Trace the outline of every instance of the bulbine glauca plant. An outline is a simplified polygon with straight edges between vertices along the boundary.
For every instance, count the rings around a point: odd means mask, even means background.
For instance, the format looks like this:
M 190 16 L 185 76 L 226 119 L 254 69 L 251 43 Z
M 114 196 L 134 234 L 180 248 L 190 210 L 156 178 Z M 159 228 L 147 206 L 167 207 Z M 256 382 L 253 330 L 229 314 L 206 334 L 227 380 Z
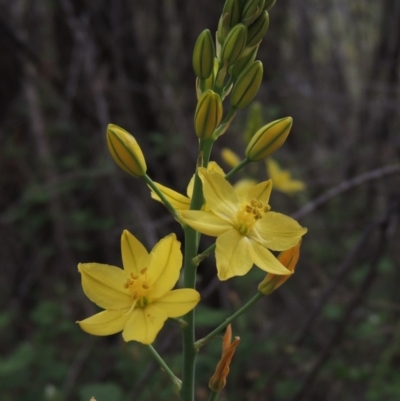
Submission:
M 285 117 L 269 123 L 258 130 L 249 141 L 245 150 L 245 157 L 226 174 L 215 162 L 210 161 L 214 142 L 228 130 L 237 112 L 249 105 L 255 97 L 261 84 L 263 73 L 263 63 L 256 59 L 258 49 L 269 24 L 269 11 L 276 0 L 226 0 L 214 39 L 209 29 L 199 35 L 194 47 L 193 66 L 196 77 L 197 106 L 194 112 L 194 131 L 198 138 L 198 157 L 194 164 L 194 174 L 185 196 L 154 181 L 147 175 L 146 160 L 136 139 L 121 127 L 113 124 L 108 125 L 106 136 L 109 150 L 117 166 L 135 178 L 141 178 L 151 191 L 148 196 L 163 204 L 184 232 L 184 248 L 173 233 L 161 239 L 150 252 L 127 230 L 122 231 L 121 242 L 123 268 L 96 263 L 81 263 L 78 268 L 81 275 L 83 289 L 88 298 L 104 310 L 79 322 L 80 327 L 89 334 L 103 336 L 121 332 L 125 341 L 136 341 L 148 346 L 157 361 L 179 391 L 182 401 L 194 401 L 196 354 L 201 347 L 213 339 L 223 337 L 222 358 L 215 362 L 215 372 L 210 372 L 210 400 L 216 400 L 226 383 L 230 364 L 240 340 L 237 336 L 232 340 L 232 323 L 262 297 L 270 294 L 287 280 L 293 273 L 298 259 L 301 239 L 307 230 L 291 218 L 273 210 L 269 203 L 273 181 L 267 180 L 241 189 L 233 187 L 230 182 L 231 177 L 250 163 L 261 161 L 274 152 L 285 142 L 292 126 L 292 117 Z M 196 270 L 201 262 L 215 253 L 216 271 L 219 280 L 227 280 L 235 276 L 244 276 L 255 265 L 267 274 L 254 290 L 255 294 L 247 303 L 203 338 L 195 339 L 195 310 L 202 297 L 196 289 Z M 180 318 L 183 342 L 182 363 L 182 377 L 178 378 L 152 345 L 167 318 Z M 215 238 L 215 243 L 207 249 L 199 251 L 199 238 L 201 234 Z M 182 288 L 174 288 L 182 274 Z

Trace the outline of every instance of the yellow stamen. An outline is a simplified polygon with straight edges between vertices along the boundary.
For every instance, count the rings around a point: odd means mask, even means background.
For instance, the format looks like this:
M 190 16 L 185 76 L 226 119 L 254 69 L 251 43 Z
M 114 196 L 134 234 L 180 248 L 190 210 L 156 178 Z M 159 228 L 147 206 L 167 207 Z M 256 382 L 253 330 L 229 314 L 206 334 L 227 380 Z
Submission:
M 123 286 L 127 290 L 133 301 L 133 303 L 128 313 L 130 313 L 136 306 L 141 307 L 145 307 L 148 303 L 148 299 L 149 285 L 147 282 L 147 268 L 145 268 L 140 271 L 140 275 L 137 275 L 131 272 Z
M 265 204 L 260 200 L 252 199 L 249 204 L 245 204 L 237 213 L 237 220 L 236 229 L 243 235 L 247 235 L 253 228 L 255 223 L 263 218 L 264 214 L 270 210 L 270 206 Z

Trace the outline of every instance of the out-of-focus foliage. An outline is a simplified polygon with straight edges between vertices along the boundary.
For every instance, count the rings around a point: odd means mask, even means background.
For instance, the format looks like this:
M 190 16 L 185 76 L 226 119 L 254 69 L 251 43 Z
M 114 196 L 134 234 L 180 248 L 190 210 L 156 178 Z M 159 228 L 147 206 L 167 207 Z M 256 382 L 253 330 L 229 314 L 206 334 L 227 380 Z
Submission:
M 193 117 L 196 102 L 192 52 L 197 35 L 207 27 L 214 33 L 223 2 L 214 0 L 121 0 L 109 1 L 69 0 L 0 0 L 0 255 L 0 392 L 2 401 L 88 401 L 93 394 L 98 401 L 177 399 L 168 381 L 142 345 L 122 343 L 119 337 L 93 338 L 81 332 L 74 322 L 97 312 L 82 294 L 76 263 L 99 261 L 120 266 L 119 239 L 123 229 L 128 229 L 150 248 L 177 225 L 158 202 L 151 202 L 148 187 L 117 170 L 106 150 L 105 131 L 108 122 L 125 127 L 140 143 L 148 164 L 148 173 L 155 180 L 184 194 L 196 157 Z M 367 400 L 398 399 L 400 394 L 399 337 L 400 294 L 398 290 L 400 257 L 399 245 L 399 187 L 400 125 L 399 109 L 400 91 L 400 8 L 398 2 L 355 0 L 279 0 L 270 12 L 270 27 L 258 54 L 264 65 L 264 79 L 257 97 L 265 123 L 289 115 L 293 117 L 293 129 L 284 147 L 275 156 L 306 184 L 307 190 L 292 197 L 272 192 L 271 208 L 295 216 L 309 231 L 302 244 L 302 255 L 294 277 L 235 324 L 232 333 L 241 337 L 224 393 L 229 400 Z M 205 305 L 199 312 L 199 337 L 215 327 L 221 319 L 249 299 L 264 276 L 254 268 L 248 276 L 221 283 L 213 281 L 216 263 L 212 257 L 198 275 Z M 199 382 L 196 396 L 199 401 L 206 399 L 208 381 L 219 359 L 221 342 L 215 340 L 198 357 Z M 180 369 L 176 351 L 180 349 L 179 328 L 170 321 L 155 346 L 177 373 Z M 224 146 L 244 155 L 243 137 L 247 126 L 246 108 L 216 146 L 215 159 Z M 248 166 L 252 176 L 266 180 L 264 164 Z M 301 209 L 331 188 L 337 189 L 313 208 Z M 363 173 L 361 181 L 350 180 Z

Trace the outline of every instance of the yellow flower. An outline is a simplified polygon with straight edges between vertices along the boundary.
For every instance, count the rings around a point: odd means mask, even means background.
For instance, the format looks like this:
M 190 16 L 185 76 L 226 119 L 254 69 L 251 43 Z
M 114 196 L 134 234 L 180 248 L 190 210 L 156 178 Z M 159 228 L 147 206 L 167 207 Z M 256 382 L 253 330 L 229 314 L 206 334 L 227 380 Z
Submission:
M 200 168 L 199 174 L 203 184 L 204 196 L 210 211 L 181 211 L 181 216 L 188 225 L 201 233 L 216 237 L 216 260 L 219 280 L 225 280 L 235 276 L 241 276 L 246 274 L 254 264 L 265 271 L 276 274 L 290 274 L 290 271 L 268 250 L 283 251 L 296 245 L 307 230 L 299 225 L 295 220 L 282 214 L 271 212 L 268 203 L 272 187 L 271 179 L 255 185 L 244 194 L 237 193 L 224 177 L 215 172 Z
M 304 182 L 297 180 L 292 179 L 290 171 L 281 169 L 278 163 L 274 159 L 269 158 L 266 163 L 267 165 L 267 170 L 269 175 L 272 180 L 275 189 L 285 193 L 291 195 L 296 192 L 304 190 L 305 186 Z
M 158 183 L 155 183 L 158 188 L 177 211 L 184 210 L 189 210 L 194 186 L 194 175 L 190 181 L 187 188 L 187 196 L 181 194 L 169 188 Z M 223 176 L 226 174 L 224 172 L 216 162 L 209 162 L 207 169 L 209 171 L 214 171 Z M 151 197 L 155 200 L 161 202 L 161 200 L 155 192 L 151 190 Z M 204 205 L 203 209 L 206 207 Z
M 183 316 L 195 307 L 200 299 L 199 293 L 192 289 L 183 289 L 171 290 L 178 280 L 182 264 L 182 254 L 180 250 L 180 243 L 176 238 L 175 234 L 170 234 L 158 242 L 149 254 L 141 243 L 125 229 L 121 238 L 123 269 L 113 266 L 95 263 L 86 263 L 77 265 L 81 274 L 83 290 L 89 299 L 105 310 L 86 319 L 77 322 L 83 330 L 91 334 L 100 336 L 114 334 L 121 331 L 125 341 L 135 340 L 144 344 L 151 344 L 162 327 L 167 318 L 171 318 Z

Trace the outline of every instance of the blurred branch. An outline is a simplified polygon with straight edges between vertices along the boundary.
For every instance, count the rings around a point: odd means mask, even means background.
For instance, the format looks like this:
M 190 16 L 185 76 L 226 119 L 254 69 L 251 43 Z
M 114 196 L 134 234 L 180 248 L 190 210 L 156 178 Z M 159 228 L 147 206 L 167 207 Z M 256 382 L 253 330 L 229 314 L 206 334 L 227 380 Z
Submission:
M 0 16 L 0 35 L 3 40 L 8 40 L 22 57 L 24 61 L 32 64 L 43 80 L 49 82 L 50 84 L 62 99 L 65 95 L 65 81 L 49 71 L 44 65 L 37 54 L 32 49 L 28 42 L 27 44 L 23 38 Z M 78 98 L 74 98 L 72 101 L 74 111 L 79 115 L 88 119 L 93 123 L 97 123 L 97 119 L 91 110 L 88 109 L 87 105 L 82 103 Z
M 22 196 L 17 200 L 7 209 L 0 214 L 0 224 L 7 224 L 12 222 L 18 220 L 18 213 L 21 208 L 28 204 L 34 202 L 35 198 L 40 195 L 46 195 L 52 192 L 53 194 L 60 195 L 64 193 L 64 187 L 71 184 L 92 179 L 101 179 L 109 177 L 113 174 L 113 169 L 107 167 L 102 168 L 83 170 L 78 170 L 74 172 L 58 176 L 57 182 L 55 185 L 50 183 L 44 182 L 34 187 L 34 189 L 30 188 L 24 192 Z
M 400 164 L 396 164 L 376 169 L 359 175 L 349 180 L 343 182 L 327 191 L 327 192 L 321 195 L 293 214 L 292 217 L 295 219 L 300 219 L 339 195 L 351 189 L 361 185 L 367 182 L 379 179 L 385 176 L 400 173 Z
M 27 64 L 25 70 L 26 77 L 25 86 L 25 93 L 29 110 L 30 126 L 31 130 L 37 149 L 37 153 L 41 169 L 44 177 L 44 181 L 49 189 L 49 194 L 48 203 L 52 222 L 54 238 L 57 248 L 61 254 L 61 260 L 67 265 L 74 265 L 73 258 L 69 250 L 66 229 L 66 227 L 62 219 L 63 213 L 63 206 L 60 198 L 57 193 L 53 189 L 57 187 L 58 181 L 58 174 L 55 165 L 50 144 L 46 135 L 46 131 L 40 106 L 36 85 L 35 72 L 31 65 Z
M 396 197 L 390 203 L 384 217 L 373 223 L 368 227 L 356 245 L 339 268 L 336 277 L 321 295 L 291 343 L 290 347 L 299 347 L 304 341 L 314 326 L 314 322 L 319 315 L 329 299 L 344 280 L 350 271 L 360 254 L 362 254 L 367 247 L 368 241 L 376 230 L 379 230 L 379 239 L 373 253 L 369 258 L 370 262 L 370 267 L 367 274 L 358 290 L 348 305 L 341 321 L 338 325 L 335 333 L 324 347 L 320 354 L 318 359 L 313 368 L 308 374 L 300 391 L 293 401 L 299 401 L 306 392 L 314 380 L 317 373 L 320 368 L 328 358 L 332 350 L 334 344 L 337 344 L 345 329 L 351 314 L 365 296 L 371 285 L 376 275 L 376 267 L 384 251 L 389 236 L 393 233 L 391 225 L 396 216 L 398 218 L 400 198 Z M 285 353 L 281 357 L 279 362 L 275 367 L 269 378 L 266 386 L 266 390 L 268 394 L 272 391 L 276 378 L 279 374 L 290 356 L 291 355 Z
M 292 401 L 300 401 L 306 395 L 311 393 L 313 384 L 319 371 L 329 358 L 333 351 L 340 341 L 348 326 L 353 312 L 361 303 L 368 293 L 377 276 L 377 266 L 383 255 L 387 246 L 389 230 L 393 218 L 398 217 L 400 202 L 400 198 L 398 197 L 389 204 L 385 216 L 376 223 L 376 227 L 379 231 L 379 238 L 375 243 L 375 248 L 370 258 L 370 262 L 368 271 L 358 289 L 355 293 L 344 312 L 342 319 L 337 323 L 336 330 L 324 348 L 319 354 L 318 358 L 313 367 L 308 373 L 299 392 L 293 397 Z

